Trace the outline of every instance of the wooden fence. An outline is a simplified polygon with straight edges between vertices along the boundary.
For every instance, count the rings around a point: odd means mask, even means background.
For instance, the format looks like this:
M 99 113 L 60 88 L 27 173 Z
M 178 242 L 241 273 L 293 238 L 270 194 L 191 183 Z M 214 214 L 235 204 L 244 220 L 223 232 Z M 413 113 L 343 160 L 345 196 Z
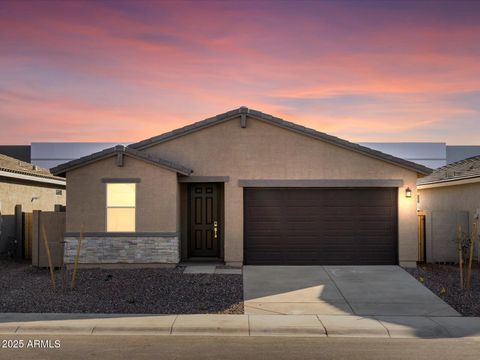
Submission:
M 55 206 L 55 211 L 43 211 L 23 212 L 21 204 L 15 207 L 16 231 L 16 258 L 32 260 L 32 266 L 44 267 L 48 266 L 46 256 L 45 246 L 41 227 L 45 227 L 48 242 L 53 261 L 53 266 L 58 267 L 62 266 L 63 262 L 63 237 L 65 230 L 65 206 Z
M 22 239 L 24 254 L 23 254 L 25 259 L 31 259 L 32 257 L 32 246 L 33 224 L 33 214 L 31 213 L 23 213 L 22 219 L 23 229 L 23 239 Z
M 419 212 L 417 216 L 417 220 L 418 224 L 417 226 L 418 232 L 418 261 L 421 262 L 425 262 L 426 260 L 426 239 L 425 222 L 426 218 L 425 213 L 421 212 Z
M 32 232 L 32 266 L 45 267 L 49 266 L 44 236 L 45 233 L 49 250 L 51 257 L 53 267 L 60 267 L 63 265 L 64 243 L 63 244 L 66 225 L 66 212 L 54 211 L 50 212 L 46 211 L 33 211 Z

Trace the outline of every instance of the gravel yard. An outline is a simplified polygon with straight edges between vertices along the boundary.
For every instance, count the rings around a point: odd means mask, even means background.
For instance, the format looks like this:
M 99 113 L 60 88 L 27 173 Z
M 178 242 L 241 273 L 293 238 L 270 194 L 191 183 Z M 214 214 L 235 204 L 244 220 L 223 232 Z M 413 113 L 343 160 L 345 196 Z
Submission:
M 470 290 L 464 290 L 460 289 L 459 272 L 458 266 L 446 265 L 437 265 L 430 264 L 426 265 L 421 265 L 416 268 L 405 268 L 408 272 L 461 314 L 465 316 L 480 316 L 480 279 L 478 265 L 472 270 L 472 286 Z
M 241 275 L 205 274 L 182 274 L 182 268 L 168 269 L 131 269 L 125 270 L 79 269 L 76 290 L 61 291 L 61 271 L 55 271 L 58 285 L 56 291 L 52 290 L 48 270 L 33 268 L 29 264 L 0 259 L 0 312 L 108 313 L 174 314 L 194 314 L 207 313 L 230 314 L 243 314 L 243 284 Z

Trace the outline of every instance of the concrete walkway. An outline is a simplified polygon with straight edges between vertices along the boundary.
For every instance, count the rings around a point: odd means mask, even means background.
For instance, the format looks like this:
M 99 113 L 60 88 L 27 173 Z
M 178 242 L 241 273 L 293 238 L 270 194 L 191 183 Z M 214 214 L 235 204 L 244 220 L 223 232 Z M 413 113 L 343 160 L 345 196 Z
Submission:
M 355 315 L 364 317 L 387 316 L 461 316 L 457 312 L 401 268 L 397 266 L 244 266 L 243 271 L 245 307 L 245 314 L 286 314 L 295 315 L 304 314 L 327 315 Z
M 333 315 L 132 315 L 98 314 L 0 314 L 0 334 L 9 335 L 118 335 L 168 335 L 229 336 L 295 336 L 308 337 L 312 336 L 347 337 L 412 338 L 456 338 L 463 337 L 480 340 L 480 318 L 456 317 L 399 316 L 379 317 L 368 317 Z

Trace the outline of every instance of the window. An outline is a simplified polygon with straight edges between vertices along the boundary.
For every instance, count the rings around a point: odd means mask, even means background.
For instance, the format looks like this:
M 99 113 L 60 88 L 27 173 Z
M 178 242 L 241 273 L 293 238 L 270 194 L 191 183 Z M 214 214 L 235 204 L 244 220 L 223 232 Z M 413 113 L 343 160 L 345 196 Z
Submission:
M 136 192 L 136 183 L 107 183 L 107 232 L 135 232 L 135 214 Z

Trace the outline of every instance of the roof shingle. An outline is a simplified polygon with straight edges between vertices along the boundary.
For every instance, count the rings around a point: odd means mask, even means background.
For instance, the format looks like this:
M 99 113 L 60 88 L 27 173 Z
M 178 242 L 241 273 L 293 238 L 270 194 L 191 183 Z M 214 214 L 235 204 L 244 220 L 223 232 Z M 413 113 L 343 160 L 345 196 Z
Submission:
M 65 163 L 51 169 L 53 174 L 64 174 L 68 171 L 105 158 L 113 156 L 117 154 L 125 154 L 133 157 L 177 172 L 184 175 L 189 175 L 193 172 L 191 169 L 176 163 L 145 153 L 120 145 L 106 149 Z
M 65 179 L 61 177 L 55 176 L 47 169 L 39 167 L 35 165 L 7 156 L 3 154 L 0 154 L 0 171 L 32 176 L 36 177 L 56 180 L 65 181 Z
M 460 180 L 470 178 L 480 177 L 480 156 L 473 157 L 458 161 L 454 163 L 447 165 L 436 170 L 431 174 L 425 177 L 421 178 L 417 181 L 417 185 L 423 185 L 435 183 L 447 182 Z

